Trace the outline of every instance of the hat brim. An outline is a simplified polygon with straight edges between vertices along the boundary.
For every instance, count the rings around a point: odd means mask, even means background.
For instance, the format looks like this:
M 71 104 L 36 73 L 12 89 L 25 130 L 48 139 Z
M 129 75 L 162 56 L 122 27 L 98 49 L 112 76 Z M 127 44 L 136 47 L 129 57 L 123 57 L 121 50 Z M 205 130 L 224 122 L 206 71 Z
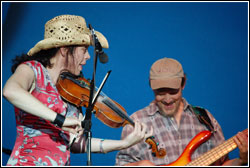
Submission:
M 151 87 L 153 90 L 161 88 L 170 88 L 177 89 L 181 87 L 182 78 L 171 78 L 167 79 L 160 79 L 152 80 L 151 78 L 150 83 Z
M 77 39 L 70 39 L 62 40 L 54 38 L 49 38 L 39 41 L 34 47 L 29 50 L 28 55 L 31 56 L 38 52 L 42 50 L 46 50 L 48 49 L 60 47 L 74 45 L 87 45 L 89 46 L 93 44 L 90 31 L 89 33 L 79 35 Z M 103 34 L 97 31 L 95 31 L 95 33 L 99 41 L 103 48 L 109 48 L 109 45 L 107 40 Z

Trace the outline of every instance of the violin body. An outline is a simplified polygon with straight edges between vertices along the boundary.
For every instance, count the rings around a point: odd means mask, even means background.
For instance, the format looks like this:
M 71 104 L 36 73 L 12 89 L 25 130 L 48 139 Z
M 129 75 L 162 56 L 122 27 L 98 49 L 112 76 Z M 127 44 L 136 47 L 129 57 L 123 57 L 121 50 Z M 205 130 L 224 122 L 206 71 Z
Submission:
M 62 98 L 75 105 L 78 107 L 81 106 L 87 107 L 87 101 L 89 97 L 87 96 L 89 91 L 85 88 L 83 88 L 80 86 L 72 82 L 70 79 L 66 78 L 64 79 L 61 75 L 56 85 L 57 89 L 60 94 Z
M 57 89 L 60 94 L 62 98 L 78 107 L 83 107 L 87 108 L 89 100 L 90 90 L 89 88 L 90 84 L 87 79 L 80 77 L 79 76 L 76 80 L 75 78 L 70 78 L 73 76 L 67 76 L 66 77 L 67 73 L 62 73 L 59 78 L 56 85 Z M 102 95 L 99 95 L 95 104 L 93 113 L 94 112 L 95 116 L 105 124 L 110 127 L 115 128 L 121 127 L 123 124 L 125 120 L 118 115 L 114 112 L 106 105 L 102 102 L 102 98 L 103 100 L 104 98 L 99 97 Z M 121 105 L 107 97 L 105 99 L 108 99 L 108 101 L 113 101 L 113 103 L 124 111 L 126 110 L 121 106 Z

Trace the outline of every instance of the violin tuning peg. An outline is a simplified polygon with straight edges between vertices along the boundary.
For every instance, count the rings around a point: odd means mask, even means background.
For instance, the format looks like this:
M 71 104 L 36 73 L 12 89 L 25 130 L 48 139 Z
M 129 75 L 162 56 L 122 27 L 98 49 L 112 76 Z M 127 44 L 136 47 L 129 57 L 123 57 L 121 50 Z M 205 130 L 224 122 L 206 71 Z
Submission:
M 156 153 L 154 152 L 152 152 L 152 156 L 155 157 L 156 155 Z

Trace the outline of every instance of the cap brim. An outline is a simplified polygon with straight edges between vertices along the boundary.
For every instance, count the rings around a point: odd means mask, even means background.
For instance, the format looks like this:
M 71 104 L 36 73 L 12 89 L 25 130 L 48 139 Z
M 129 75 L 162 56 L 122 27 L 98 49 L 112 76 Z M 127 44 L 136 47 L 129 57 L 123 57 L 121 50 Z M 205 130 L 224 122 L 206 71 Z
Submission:
M 154 80 L 150 80 L 151 87 L 153 90 L 161 88 L 170 88 L 177 89 L 181 87 L 181 84 L 182 78 L 173 78 L 169 79 L 164 79 L 158 80 L 160 79 Z

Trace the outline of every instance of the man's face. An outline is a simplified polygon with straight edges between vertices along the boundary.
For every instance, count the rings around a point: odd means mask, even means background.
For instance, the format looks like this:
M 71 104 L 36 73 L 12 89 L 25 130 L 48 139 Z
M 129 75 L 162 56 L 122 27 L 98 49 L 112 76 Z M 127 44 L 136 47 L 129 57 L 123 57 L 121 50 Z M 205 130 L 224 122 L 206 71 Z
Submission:
M 176 113 L 177 113 L 180 106 L 180 104 L 182 100 L 182 88 L 177 89 L 169 88 L 158 88 L 160 89 L 153 90 L 155 95 L 155 99 L 158 106 L 162 115 L 166 116 L 170 116 L 174 117 Z

